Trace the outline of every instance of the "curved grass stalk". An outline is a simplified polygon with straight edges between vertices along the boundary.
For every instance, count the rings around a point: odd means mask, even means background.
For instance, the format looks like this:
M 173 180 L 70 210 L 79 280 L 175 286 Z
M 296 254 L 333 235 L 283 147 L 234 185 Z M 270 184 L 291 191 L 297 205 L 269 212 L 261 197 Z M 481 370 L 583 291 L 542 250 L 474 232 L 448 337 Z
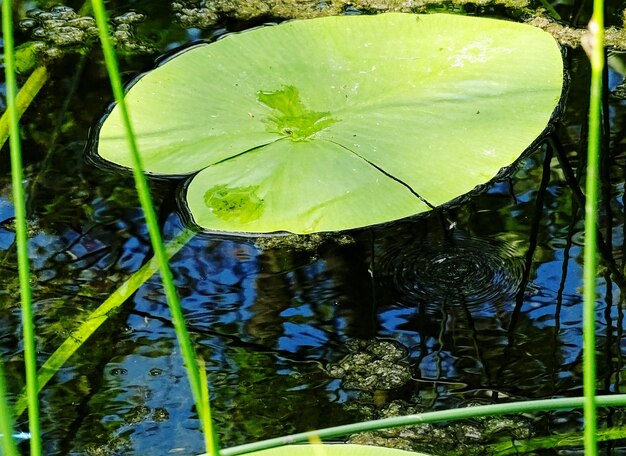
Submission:
M 64 364 L 108 318 L 118 308 L 126 302 L 131 295 L 155 273 L 159 270 L 157 261 L 154 257 L 134 273 L 97 308 L 89 315 L 83 323 L 70 334 L 41 367 L 38 373 L 39 392 Z M 186 230 L 166 246 L 166 254 L 169 259 L 176 254 L 196 233 Z M 16 402 L 13 409 L 15 416 L 19 417 L 24 412 L 28 400 L 26 391 L 23 391 Z
M 41 445 L 37 377 L 37 365 L 31 291 L 29 280 L 28 241 L 26 219 L 26 210 L 19 130 L 19 115 L 16 103 L 17 87 L 15 72 L 15 61 L 11 1 L 4 0 L 2 4 L 2 19 L 5 59 L 5 66 L 7 101 L 7 108 L 10 136 L 11 171 L 15 217 L 18 266 L 24 347 L 24 359 L 26 378 L 26 389 L 28 393 L 28 405 L 29 429 L 32 437 L 30 441 L 30 451 L 32 456 L 39 456 L 41 452 Z
M 0 359 L 0 443 L 0 453 L 9 456 L 18 456 L 17 447 L 12 437 L 14 428 L 11 410 L 6 400 L 6 385 L 3 364 Z
M 144 213 L 153 249 L 158 263 L 174 326 L 190 383 L 196 407 L 204 432 L 214 433 L 210 417 L 204 413 L 210 411 L 202 405 L 203 398 L 201 380 L 196 355 L 184 322 L 184 318 L 163 244 L 149 190 L 148 183 L 143 171 L 142 162 L 135 139 L 130 117 L 124 98 L 124 91 L 115 54 L 108 29 L 107 16 L 103 0 L 92 0 L 91 3 L 98 28 L 106 65 L 114 96 L 119 108 L 127 135 L 133 166 L 133 174 L 138 194 Z M 213 446 L 206 451 L 215 456 L 220 455 L 216 439 L 207 439 Z
M 221 456 L 233 456 L 296 443 L 302 443 L 317 439 L 327 439 L 360 432 L 379 430 L 389 428 L 454 420 L 468 419 L 480 417 L 532 412 L 580 408 L 586 401 L 586 397 L 576 397 L 514 402 L 502 404 L 469 407 L 458 409 L 437 411 L 419 414 L 388 418 L 332 427 L 314 431 L 309 431 L 228 448 L 221 450 Z M 616 395 L 596 396 L 596 402 L 598 406 L 622 406 L 626 400 L 626 394 Z
M 18 93 L 15 102 L 19 120 L 28 107 L 32 102 L 47 80 L 49 75 L 48 70 L 46 66 L 38 66 L 31 74 Z M 10 129 L 9 124 L 9 111 L 7 109 L 0 119 L 0 147 L 2 147 L 8 138 Z
M 583 339 L 584 359 L 583 357 L 584 409 L 585 426 L 584 433 L 585 454 L 592 456 L 597 455 L 596 390 L 595 307 L 596 292 L 597 262 L 596 252 L 597 248 L 596 230 L 598 203 L 599 160 L 601 143 L 602 77 L 605 56 L 604 43 L 604 0 L 594 0 L 593 15 L 589 24 L 589 38 L 585 47 L 591 62 L 591 74 L 588 141 L 586 183 L 584 266 L 584 276 Z

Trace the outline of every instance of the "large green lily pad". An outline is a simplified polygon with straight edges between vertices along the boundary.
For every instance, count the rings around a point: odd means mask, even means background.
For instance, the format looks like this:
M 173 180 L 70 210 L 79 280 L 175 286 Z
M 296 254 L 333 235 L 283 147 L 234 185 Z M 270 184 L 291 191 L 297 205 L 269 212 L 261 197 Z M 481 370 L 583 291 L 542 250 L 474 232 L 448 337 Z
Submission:
M 187 50 L 140 78 L 128 91 L 126 98 L 146 172 L 161 175 L 194 174 L 186 188 L 186 204 L 195 223 L 210 231 L 264 233 L 283 231 L 302 233 L 342 230 L 387 222 L 427 211 L 466 193 L 496 176 L 500 169 L 513 163 L 544 131 L 561 96 L 563 78 L 562 55 L 553 37 L 529 25 L 499 20 L 442 14 L 422 15 L 392 13 L 373 16 L 330 17 L 284 23 L 228 36 L 216 42 Z M 119 111 L 115 106 L 104 121 L 99 132 L 98 154 L 111 162 L 130 168 L 131 160 Z

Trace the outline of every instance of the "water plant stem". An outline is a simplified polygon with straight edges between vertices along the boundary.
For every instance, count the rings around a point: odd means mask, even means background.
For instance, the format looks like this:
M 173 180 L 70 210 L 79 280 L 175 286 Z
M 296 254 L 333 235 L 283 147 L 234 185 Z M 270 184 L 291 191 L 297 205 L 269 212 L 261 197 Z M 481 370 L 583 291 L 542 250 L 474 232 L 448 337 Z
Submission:
M 16 446 L 12 436 L 14 427 L 11 410 L 6 399 L 7 395 L 3 364 L 0 359 L 0 439 L 1 443 L 0 447 L 1 453 L 7 456 L 17 456 L 18 454 Z
M 5 71 L 7 110 L 9 117 L 11 170 L 12 178 L 13 199 L 15 215 L 16 243 L 17 251 L 24 346 L 24 359 L 28 400 L 29 429 L 32 436 L 30 443 L 30 455 L 39 456 L 41 452 L 37 374 L 37 366 L 31 292 L 29 280 L 28 245 L 25 196 L 23 184 L 23 174 L 19 128 L 19 115 L 16 103 L 17 87 L 15 68 L 15 52 L 13 39 L 12 4 L 11 0 L 3 0 L 2 5 L 2 20 L 5 60 Z
M 203 397 L 200 373 L 195 352 L 185 325 L 182 310 L 173 281 L 173 277 L 168 262 L 168 258 L 162 240 L 156 216 L 135 138 L 129 114 L 124 98 L 124 92 L 116 57 L 109 33 L 107 15 L 103 0 L 91 0 L 92 7 L 98 27 L 106 65 L 115 99 L 118 105 L 126 132 L 133 165 L 133 174 L 138 194 L 144 213 L 153 249 L 158 263 L 174 326 L 187 372 L 196 405 L 196 409 L 202 423 L 204 432 L 213 432 L 211 417 L 205 415 L 204 411 L 209 409 L 202 406 Z M 216 439 L 209 439 L 214 447 L 206 449 L 213 456 L 220 455 Z
M 211 415 L 210 400 L 208 386 L 208 380 L 206 374 L 206 365 L 203 358 L 199 356 L 198 361 L 202 391 L 202 398 L 201 405 L 203 409 L 200 415 L 206 417 L 210 417 Z M 203 421 L 203 427 L 205 442 L 205 447 L 208 449 L 215 449 L 219 453 L 218 444 L 218 438 L 215 431 L 215 427 L 211 425 L 211 421 L 207 422 Z
M 589 24 L 589 39 L 585 48 L 591 61 L 591 73 L 587 161 L 586 184 L 584 266 L 584 277 L 583 338 L 584 356 L 583 360 L 584 408 L 585 427 L 584 436 L 585 454 L 592 456 L 597 454 L 596 384 L 595 313 L 597 262 L 596 252 L 597 248 L 596 226 L 597 220 L 598 200 L 599 160 L 601 143 L 602 77 L 605 56 L 604 43 L 604 0 L 594 0 L 593 14 Z
M 49 73 L 46 66 L 38 66 L 31 74 L 21 88 L 15 100 L 18 113 L 18 119 L 21 117 L 48 79 Z M 9 112 L 7 109 L 0 119 L 0 147 L 2 147 L 8 138 L 10 129 L 9 124 Z
M 558 398 L 497 404 L 431 412 L 419 414 L 395 417 L 338 426 L 312 431 L 304 432 L 228 448 L 221 450 L 221 456 L 233 456 L 291 444 L 307 442 L 313 439 L 326 439 L 343 436 L 355 433 L 397 427 L 453 420 L 470 419 L 487 416 L 493 416 L 540 411 L 558 410 L 580 408 L 587 401 L 583 396 L 573 398 Z M 596 402 L 598 406 L 622 406 L 626 398 L 626 394 L 614 395 L 596 396 Z

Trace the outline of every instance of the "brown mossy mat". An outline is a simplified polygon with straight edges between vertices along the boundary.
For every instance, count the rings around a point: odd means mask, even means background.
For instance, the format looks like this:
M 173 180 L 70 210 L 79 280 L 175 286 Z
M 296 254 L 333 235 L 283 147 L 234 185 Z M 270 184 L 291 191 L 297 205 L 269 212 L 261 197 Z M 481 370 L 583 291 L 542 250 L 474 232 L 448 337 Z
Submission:
M 512 8 L 525 8 L 529 6 L 529 0 L 454 0 L 446 2 L 439 0 L 289 0 L 262 0 L 258 1 L 242 0 L 177 0 L 171 3 L 175 16 L 184 27 L 209 28 L 223 17 L 229 17 L 245 21 L 266 17 L 271 17 L 287 19 L 301 19 L 363 12 L 371 14 L 389 12 L 403 12 L 412 13 L 423 12 L 430 7 L 440 5 L 448 4 L 453 6 L 471 4 L 484 6 L 489 5 L 501 5 Z
M 174 15 L 182 27 L 210 28 L 222 18 L 227 17 L 245 21 L 249 21 L 266 17 L 289 19 L 299 19 L 355 13 L 365 13 L 372 14 L 388 12 L 420 13 L 438 5 L 450 7 L 462 6 L 470 4 L 480 6 L 502 6 L 523 11 L 530 18 L 527 22 L 552 34 L 561 45 L 572 47 L 579 47 L 583 35 L 587 29 L 574 28 L 563 25 L 548 17 L 542 7 L 536 10 L 529 9 L 530 4 L 529 0 L 452 0 L 443 2 L 438 0 L 265 0 L 176 0 L 171 3 Z M 625 27 L 608 27 L 605 32 L 606 45 L 619 50 L 626 50 L 626 34 Z M 625 23 L 626 21 L 626 9 L 623 13 Z
M 581 46 L 581 40 L 583 36 L 588 30 L 584 29 L 574 28 L 562 25 L 555 21 L 546 17 L 540 16 L 536 16 L 527 22 L 528 23 L 544 30 L 553 35 L 558 42 L 562 45 L 574 48 Z M 614 27 L 610 27 L 605 30 L 605 42 L 606 46 L 619 50 L 626 50 L 626 9 L 623 13 L 624 19 L 624 23 L 622 28 Z

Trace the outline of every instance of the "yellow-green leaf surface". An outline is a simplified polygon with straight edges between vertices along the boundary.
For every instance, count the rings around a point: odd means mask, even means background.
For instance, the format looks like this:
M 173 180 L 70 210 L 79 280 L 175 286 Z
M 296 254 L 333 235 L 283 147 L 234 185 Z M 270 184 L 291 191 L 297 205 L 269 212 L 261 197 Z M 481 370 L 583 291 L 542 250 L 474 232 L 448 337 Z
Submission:
M 309 445 L 293 445 L 285 446 L 249 453 L 248 456 L 429 456 L 423 453 L 412 452 L 395 449 L 372 446 L 349 444 L 311 444 Z
M 227 36 L 217 42 L 192 48 L 178 55 L 139 79 L 127 93 L 127 102 L 146 172 L 162 175 L 194 174 L 187 187 L 187 207 L 195 223 L 210 231 L 264 233 L 283 231 L 302 233 L 342 230 L 387 222 L 423 212 L 461 196 L 493 178 L 501 169 L 513 163 L 544 131 L 561 96 L 563 79 L 562 56 L 552 36 L 529 25 L 499 20 L 443 14 L 423 15 L 391 13 L 372 16 L 342 16 L 288 22 Z M 107 160 L 130 168 L 131 162 L 118 109 L 114 108 L 102 124 L 99 134 L 98 153 Z

